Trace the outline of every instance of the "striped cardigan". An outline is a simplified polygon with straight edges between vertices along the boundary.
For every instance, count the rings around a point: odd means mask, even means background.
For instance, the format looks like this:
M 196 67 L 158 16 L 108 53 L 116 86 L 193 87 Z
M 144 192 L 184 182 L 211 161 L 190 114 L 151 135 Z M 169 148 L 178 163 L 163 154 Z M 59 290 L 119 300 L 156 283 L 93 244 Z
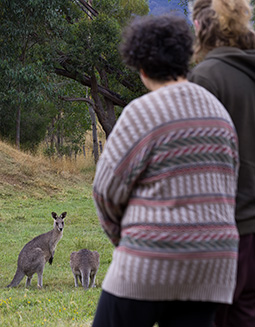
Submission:
M 183 82 L 163 87 L 131 102 L 124 110 L 108 139 L 102 155 L 98 163 L 93 188 L 94 199 L 101 225 L 114 245 L 113 259 L 103 283 L 103 290 L 120 297 L 145 300 L 183 300 L 206 301 L 231 303 L 235 284 L 238 242 L 238 234 L 235 224 L 234 214 L 238 160 L 237 137 L 231 120 L 227 112 L 217 99 L 202 87 L 188 82 Z

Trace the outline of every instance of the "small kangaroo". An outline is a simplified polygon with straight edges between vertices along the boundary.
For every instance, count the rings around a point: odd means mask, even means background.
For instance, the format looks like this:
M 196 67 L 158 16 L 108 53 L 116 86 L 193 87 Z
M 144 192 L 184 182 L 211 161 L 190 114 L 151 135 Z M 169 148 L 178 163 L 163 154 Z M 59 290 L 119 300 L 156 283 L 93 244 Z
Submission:
M 14 287 L 18 285 L 21 281 L 25 275 L 27 276 L 26 287 L 29 287 L 34 273 L 37 273 L 38 277 L 38 288 L 42 288 L 43 284 L 43 272 L 46 262 L 52 264 L 55 251 L 57 244 L 63 236 L 64 219 L 68 213 L 64 212 L 59 216 L 54 212 L 50 213 L 54 219 L 54 228 L 50 231 L 46 233 L 40 235 L 34 238 L 25 245 L 19 254 L 16 273 L 11 283 L 6 287 Z
M 85 290 L 89 288 L 89 286 L 93 287 L 97 287 L 95 285 L 96 272 L 97 273 L 99 266 L 99 254 L 97 251 L 93 251 L 93 252 L 87 249 L 82 249 L 77 252 L 72 252 L 70 256 L 70 265 L 74 276 L 75 286 L 76 287 L 78 287 L 78 276 Z

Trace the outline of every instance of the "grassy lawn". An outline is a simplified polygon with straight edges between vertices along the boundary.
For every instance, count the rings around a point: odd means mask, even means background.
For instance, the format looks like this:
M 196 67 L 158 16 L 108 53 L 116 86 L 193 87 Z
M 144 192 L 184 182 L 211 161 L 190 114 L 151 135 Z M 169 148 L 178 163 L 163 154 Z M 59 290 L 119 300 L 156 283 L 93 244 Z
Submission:
M 40 165 L 37 161 L 38 169 L 34 168 L 33 164 L 27 166 L 28 158 L 20 160 L 20 157 L 14 158 L 10 153 L 2 152 L 0 143 L 0 156 L 6 155 L 7 161 L 1 162 L 0 171 L 0 183 L 0 315 L 0 326 L 27 326 L 90 326 L 94 315 L 101 290 L 101 285 L 111 260 L 113 247 L 101 229 L 94 206 L 92 196 L 92 185 L 94 169 L 90 167 L 78 173 L 65 173 L 65 177 L 58 170 L 50 171 L 44 167 L 44 176 L 39 173 Z M 5 288 L 11 281 L 16 271 L 18 255 L 25 244 L 37 235 L 47 232 L 53 228 L 53 219 L 50 214 L 54 210 L 58 215 L 67 210 L 63 237 L 57 246 L 52 266 L 46 264 L 43 276 L 43 289 L 37 289 L 37 275 L 34 275 L 30 289 L 25 289 L 25 277 L 17 287 L 11 289 Z M 69 262 L 71 252 L 84 248 L 98 251 L 100 255 L 100 266 L 96 279 L 96 288 L 85 291 L 81 286 L 75 289 L 73 277 Z

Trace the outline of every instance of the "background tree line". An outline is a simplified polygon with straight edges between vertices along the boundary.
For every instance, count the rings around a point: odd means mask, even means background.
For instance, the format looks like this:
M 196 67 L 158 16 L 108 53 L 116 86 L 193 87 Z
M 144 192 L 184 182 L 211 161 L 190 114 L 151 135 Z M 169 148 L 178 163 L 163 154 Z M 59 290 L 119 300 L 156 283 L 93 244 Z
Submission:
M 143 89 L 138 76 L 124 66 L 121 61 L 118 50 L 122 27 L 134 15 L 142 15 L 147 14 L 149 10 L 147 0 L 95 0 L 91 1 L 79 0 L 1 0 L 0 5 L 0 71 L 1 75 L 0 86 L 0 137 L 15 142 L 18 148 L 35 150 L 40 142 L 46 137 L 47 145 L 46 151 L 50 156 L 56 152 L 59 155 L 76 153 L 81 150 L 81 146 L 84 142 L 85 131 L 96 125 L 95 113 L 107 137 L 111 131 L 123 107 L 132 99 L 141 93 Z
M 81 151 L 85 141 L 85 132 L 89 129 L 93 129 L 93 138 L 95 161 L 98 157 L 98 144 L 96 122 L 100 122 L 106 137 L 109 135 L 123 107 L 133 99 L 140 95 L 145 91 L 138 75 L 127 68 L 122 64 L 118 51 L 122 28 L 134 15 L 143 15 L 149 13 L 148 0 L 0 0 L 0 75 L 0 137 L 16 144 L 18 148 L 27 149 L 35 151 L 42 140 L 46 141 L 45 153 L 51 156 L 55 154 L 72 156 Z M 179 4 L 187 15 L 190 0 L 180 0 Z

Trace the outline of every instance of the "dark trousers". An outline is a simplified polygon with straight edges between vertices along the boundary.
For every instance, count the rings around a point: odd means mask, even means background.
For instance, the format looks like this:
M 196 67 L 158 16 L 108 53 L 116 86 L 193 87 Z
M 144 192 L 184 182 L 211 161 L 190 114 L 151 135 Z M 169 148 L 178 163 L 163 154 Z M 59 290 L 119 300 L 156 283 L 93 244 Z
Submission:
M 143 301 L 121 298 L 115 296 L 103 291 L 100 298 L 92 327 L 153 327 L 156 322 L 158 326 L 163 327 L 212 327 L 213 325 L 214 317 L 218 304 L 209 302 L 181 301 Z
M 244 235 L 240 237 L 239 250 L 238 268 L 237 279 L 237 283 L 234 296 L 233 305 L 220 305 L 216 317 L 215 323 L 217 327 L 255 327 L 255 234 L 250 234 L 248 235 Z

